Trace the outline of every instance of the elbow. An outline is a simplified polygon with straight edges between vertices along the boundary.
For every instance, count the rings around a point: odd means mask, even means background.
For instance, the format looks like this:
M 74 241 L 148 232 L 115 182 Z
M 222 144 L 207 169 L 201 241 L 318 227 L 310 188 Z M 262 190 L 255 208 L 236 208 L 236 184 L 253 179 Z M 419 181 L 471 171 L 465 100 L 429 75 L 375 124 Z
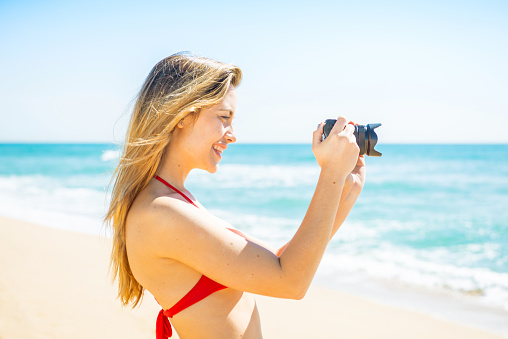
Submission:
M 302 300 L 305 296 L 307 291 L 303 291 L 305 292 L 301 292 L 293 295 L 294 296 L 290 299 L 297 300 Z
M 304 298 L 309 288 L 313 278 L 313 275 L 305 274 L 305 272 L 301 270 L 296 269 L 292 270 L 283 270 L 281 265 L 280 265 L 283 273 L 279 278 L 279 282 L 280 283 L 276 284 L 279 296 L 277 297 L 296 300 L 300 300 Z M 278 262 L 280 263 L 280 257 Z
M 288 299 L 297 300 L 302 300 L 305 296 L 307 292 L 308 289 L 306 287 L 305 289 L 301 288 L 299 289 L 295 289 L 288 298 Z
M 288 284 L 290 285 L 286 287 L 286 293 L 287 291 L 286 297 L 287 299 L 300 300 L 304 298 L 308 290 L 309 286 L 310 285 L 301 281 L 297 281 L 299 282 L 295 282 Z
M 306 287 L 302 288 L 296 292 L 293 298 L 295 300 L 301 300 L 305 297 L 309 287 L 308 284 Z
M 270 285 L 268 286 L 268 290 L 259 291 L 255 291 L 255 293 L 272 297 L 279 298 L 295 300 L 300 300 L 304 298 L 309 288 L 309 284 L 307 284 L 302 281 L 289 281 L 285 279 L 280 279 L 277 284 L 272 280 Z

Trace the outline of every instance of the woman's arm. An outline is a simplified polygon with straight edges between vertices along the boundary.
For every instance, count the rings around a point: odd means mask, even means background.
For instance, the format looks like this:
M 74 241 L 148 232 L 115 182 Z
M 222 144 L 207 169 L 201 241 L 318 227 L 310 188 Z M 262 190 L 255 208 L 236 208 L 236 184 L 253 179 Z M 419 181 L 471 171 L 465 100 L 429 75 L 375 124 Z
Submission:
M 328 138 L 321 142 L 322 124 L 314 134 L 313 150 L 321 170 L 316 189 L 304 219 L 298 230 L 279 257 L 269 250 L 237 235 L 210 219 L 207 214 L 182 201 L 165 197 L 157 198 L 150 207 L 150 211 L 139 221 L 146 225 L 143 236 L 151 243 L 150 249 L 161 257 L 180 261 L 216 281 L 231 288 L 264 295 L 297 299 L 304 296 L 312 280 L 332 233 L 342 190 L 347 176 L 354 168 L 359 152 L 353 133 L 353 127 L 346 127 L 346 118 L 339 118 Z
M 342 192 L 338 210 L 335 218 L 334 225 L 332 232 L 332 238 L 340 227 L 344 222 L 349 214 L 363 188 L 365 181 L 366 176 L 366 172 L 365 159 L 363 155 L 358 157 L 358 160 L 354 169 L 350 174 L 346 180 L 344 188 Z

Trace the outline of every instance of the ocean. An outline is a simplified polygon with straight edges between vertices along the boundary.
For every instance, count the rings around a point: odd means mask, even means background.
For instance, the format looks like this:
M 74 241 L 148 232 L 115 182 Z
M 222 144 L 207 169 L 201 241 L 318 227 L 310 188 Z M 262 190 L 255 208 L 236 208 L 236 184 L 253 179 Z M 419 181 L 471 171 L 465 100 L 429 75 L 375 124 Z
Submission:
M 379 158 L 367 157 L 367 179 L 363 191 L 348 218 L 331 242 L 316 276 L 316 281 L 327 286 L 340 288 L 361 294 L 374 294 L 379 299 L 415 305 L 415 299 L 410 296 L 397 298 L 393 290 L 420 291 L 420 307 L 433 298 L 438 303 L 445 299 L 467 304 L 470 309 L 495 311 L 484 320 L 497 328 L 508 310 L 508 145 L 377 145 L 383 156 Z M 276 246 L 282 245 L 294 234 L 305 214 L 319 175 L 319 169 L 309 145 L 232 144 L 224 154 L 218 172 L 212 175 L 201 170 L 189 174 L 186 186 L 206 208 L 243 231 Z M 0 144 L 0 215 L 73 231 L 103 235 L 109 234 L 101 222 L 108 204 L 107 188 L 119 156 L 117 146 L 110 144 Z M 441 308 L 443 313 L 459 313 L 460 306 L 447 310 L 435 303 L 426 310 L 438 316 L 442 315 L 435 308 Z M 422 298 L 422 294 L 435 297 Z

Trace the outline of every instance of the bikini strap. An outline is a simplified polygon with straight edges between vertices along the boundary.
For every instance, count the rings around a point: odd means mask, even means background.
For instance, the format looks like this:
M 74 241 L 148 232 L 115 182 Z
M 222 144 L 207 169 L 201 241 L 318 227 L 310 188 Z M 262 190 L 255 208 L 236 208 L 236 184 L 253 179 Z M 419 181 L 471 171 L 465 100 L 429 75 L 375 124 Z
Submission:
M 178 193 L 185 199 L 190 203 L 196 207 L 199 208 L 194 202 L 183 193 L 179 190 L 170 184 L 160 177 L 156 175 L 154 175 L 154 178 L 158 180 L 173 190 Z

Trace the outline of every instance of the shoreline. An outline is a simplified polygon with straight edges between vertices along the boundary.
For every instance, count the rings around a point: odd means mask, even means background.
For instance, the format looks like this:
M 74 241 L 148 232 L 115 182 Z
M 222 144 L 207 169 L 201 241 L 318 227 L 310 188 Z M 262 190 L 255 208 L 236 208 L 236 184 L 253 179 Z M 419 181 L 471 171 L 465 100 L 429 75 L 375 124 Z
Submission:
M 155 338 L 155 321 L 159 307 L 151 295 L 147 292 L 140 307 L 133 310 L 122 308 L 116 297 L 116 288 L 108 278 L 109 250 L 109 240 L 105 237 L 58 229 L 6 217 L 0 217 L 0 309 L 0 338 L 68 338 L 70 332 L 77 338 Z M 347 289 L 340 291 L 313 284 L 306 297 L 300 301 L 276 299 L 256 295 L 261 317 L 264 338 L 380 338 L 384 337 L 397 338 L 504 338 L 492 331 L 480 330 L 402 307 L 391 305 L 359 295 Z
M 501 308 L 489 305 L 487 301 L 478 296 L 463 294 L 459 292 L 425 288 L 392 281 L 362 277 L 336 279 L 332 282 L 323 282 L 323 277 L 316 277 L 319 284 L 325 287 L 389 306 L 419 313 L 441 320 L 490 332 L 508 338 L 508 311 Z

